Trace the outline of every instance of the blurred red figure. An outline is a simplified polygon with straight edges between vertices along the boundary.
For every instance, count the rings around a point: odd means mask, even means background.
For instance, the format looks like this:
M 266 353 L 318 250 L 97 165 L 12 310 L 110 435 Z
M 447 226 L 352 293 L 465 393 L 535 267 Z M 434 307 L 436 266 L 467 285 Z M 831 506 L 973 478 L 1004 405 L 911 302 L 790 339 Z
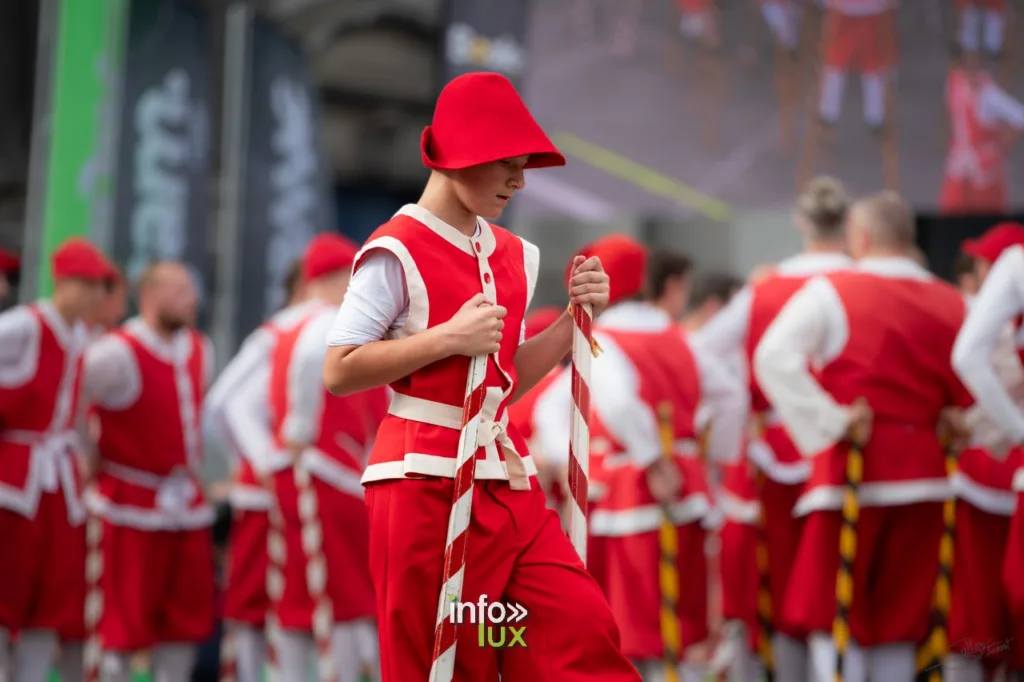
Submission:
M 10 275 L 18 271 L 20 267 L 20 259 L 13 253 L 0 248 L 0 302 L 1 304 L 10 292 L 11 287 L 9 279 Z
M 82 239 L 67 241 L 52 254 L 53 299 L 15 307 L 0 315 L 0 548 L 7 556 L 0 564 L 0 677 L 5 671 L 20 682 L 43 682 L 47 677 L 58 640 L 81 642 L 85 635 L 85 510 L 82 499 L 83 454 L 77 431 L 82 357 L 90 338 L 84 320 L 91 319 L 101 303 L 106 284 L 114 275 L 113 266 L 96 248 Z M 9 661 L 8 647 L 15 632 L 18 638 Z
M 948 214 L 1004 214 L 1009 206 L 1006 170 L 1006 153 L 1015 138 L 1024 127 L 1024 105 L 1001 88 L 988 72 L 979 67 L 976 59 L 968 55 L 955 56 L 947 77 L 946 104 L 951 126 L 950 143 L 946 158 L 945 175 L 939 200 L 940 210 Z

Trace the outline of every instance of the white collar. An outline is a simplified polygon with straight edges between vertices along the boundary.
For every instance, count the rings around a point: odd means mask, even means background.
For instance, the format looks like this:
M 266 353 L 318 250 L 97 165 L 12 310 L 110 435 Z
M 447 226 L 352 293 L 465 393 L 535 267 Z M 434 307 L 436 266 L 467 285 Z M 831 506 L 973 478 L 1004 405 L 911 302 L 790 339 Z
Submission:
M 801 253 L 781 261 L 777 269 L 778 274 L 788 276 L 812 275 L 820 273 L 853 268 L 854 264 L 853 260 L 845 254 L 839 253 Z
M 192 347 L 190 331 L 186 328 L 179 329 L 170 340 L 166 340 L 162 337 L 139 316 L 130 319 L 123 325 L 126 332 L 133 336 L 154 355 L 163 361 L 172 364 L 184 364 L 191 356 Z
M 454 246 L 464 252 L 475 257 L 479 256 L 485 258 L 489 257 L 494 251 L 496 243 L 493 231 L 487 220 L 477 217 L 477 227 L 476 232 L 472 238 L 468 237 L 453 226 L 445 222 L 426 209 L 416 204 L 406 204 L 395 215 L 404 215 L 420 222 Z
M 47 324 L 53 332 L 60 346 L 66 350 L 76 347 L 83 347 L 87 340 L 88 331 L 84 323 L 79 320 L 69 325 L 56 308 L 51 300 L 46 299 L 37 302 L 37 308 Z
M 672 321 L 666 313 L 650 303 L 637 301 L 626 301 L 611 306 L 598 317 L 598 324 L 607 329 L 623 331 L 646 332 L 652 333 L 663 331 L 671 325 Z
M 893 256 L 891 257 L 871 257 L 860 259 L 856 264 L 856 269 L 884 277 L 900 279 L 914 279 L 927 281 L 934 279 L 934 275 L 910 258 L 901 256 Z

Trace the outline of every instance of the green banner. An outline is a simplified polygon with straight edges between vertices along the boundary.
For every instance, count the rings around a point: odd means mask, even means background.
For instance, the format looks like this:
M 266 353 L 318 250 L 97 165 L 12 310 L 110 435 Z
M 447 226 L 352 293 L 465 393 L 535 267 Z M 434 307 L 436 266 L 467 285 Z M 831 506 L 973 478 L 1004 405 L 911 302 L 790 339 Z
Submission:
M 60 243 L 71 236 L 90 236 L 105 247 L 104 239 L 98 239 L 109 227 L 96 224 L 97 216 L 107 216 L 112 186 L 113 123 L 116 119 L 116 99 L 121 73 L 125 11 L 128 0 L 60 0 L 56 21 L 51 92 L 49 151 L 46 166 L 46 184 L 41 219 L 42 225 L 37 296 L 44 297 L 52 293 L 50 255 Z

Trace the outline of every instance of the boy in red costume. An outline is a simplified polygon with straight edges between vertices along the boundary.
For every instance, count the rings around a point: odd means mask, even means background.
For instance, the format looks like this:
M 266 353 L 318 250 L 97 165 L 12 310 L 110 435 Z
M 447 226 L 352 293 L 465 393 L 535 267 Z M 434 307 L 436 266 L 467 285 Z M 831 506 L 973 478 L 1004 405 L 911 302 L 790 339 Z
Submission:
M 639 676 L 619 649 L 619 634 L 609 608 L 561 528 L 535 478 L 536 467 L 515 427 L 508 425 L 507 406 L 528 391 L 570 351 L 575 326 L 568 313 L 530 341 L 524 341 L 523 320 L 536 286 L 539 258 L 537 247 L 492 224 L 524 182 L 525 169 L 564 165 L 564 159 L 537 124 L 507 79 L 494 73 L 472 73 L 448 83 L 421 140 L 423 162 L 433 171 L 419 203 L 407 206 L 372 235 L 356 259 L 350 288 L 329 337 L 323 378 L 332 393 L 347 394 L 390 383 L 396 394 L 380 430 L 363 477 L 371 526 L 370 561 L 377 598 L 383 682 L 410 682 L 428 679 L 440 591 L 469 358 L 489 355 L 483 418 L 477 437 L 476 483 L 466 562 L 463 602 L 516 602 L 529 610 L 525 647 L 497 649 L 478 646 L 478 627 L 459 627 L 454 679 L 463 682 L 502 679 L 506 682 L 640 681 Z M 609 281 L 597 259 L 577 259 L 568 288 L 571 303 L 593 305 L 595 315 L 608 303 Z

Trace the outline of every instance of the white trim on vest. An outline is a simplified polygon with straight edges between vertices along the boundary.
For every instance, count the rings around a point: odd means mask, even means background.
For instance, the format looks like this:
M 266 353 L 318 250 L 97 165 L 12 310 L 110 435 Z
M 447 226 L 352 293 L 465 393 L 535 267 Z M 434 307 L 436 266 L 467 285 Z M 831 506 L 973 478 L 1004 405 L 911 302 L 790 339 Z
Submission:
M 715 502 L 717 507 L 727 520 L 748 525 L 757 525 L 760 519 L 761 511 L 761 503 L 757 500 L 745 500 L 724 489 L 718 491 Z
M 416 263 L 406 247 L 399 239 L 389 236 L 381 236 L 364 245 L 357 255 L 354 262 L 359 263 L 365 254 L 372 249 L 381 248 L 390 252 L 401 262 L 405 276 L 405 282 L 409 300 L 409 309 L 406 321 L 400 328 L 388 331 L 388 339 L 403 338 L 425 331 L 429 318 L 429 300 L 424 280 Z
M 268 511 L 272 505 L 273 501 L 273 497 L 271 493 L 265 489 L 247 485 L 236 484 L 232 485 L 228 498 L 230 506 L 234 509 L 249 511 Z
M 540 252 L 538 247 L 530 242 L 520 238 L 523 247 L 524 259 L 524 269 L 526 274 L 527 288 L 526 309 L 529 309 L 535 292 L 537 283 L 540 263 Z
M 952 486 L 948 478 L 938 479 L 924 479 L 894 482 L 865 483 L 860 486 L 858 498 L 862 507 L 880 507 L 897 506 L 925 502 L 942 502 L 952 497 Z M 798 499 L 793 511 L 793 516 L 798 517 L 817 511 L 841 509 L 845 487 L 840 485 L 824 485 L 812 488 Z
M 341 492 L 360 499 L 365 495 L 360 478 L 360 473 L 334 460 L 318 449 L 311 447 L 304 449 L 297 464 L 307 470 L 312 475 Z
M 595 509 L 591 514 L 589 520 L 590 533 L 594 536 L 605 537 L 620 537 L 655 531 L 660 527 L 664 519 L 664 510 L 661 505 L 653 504 L 622 510 Z M 673 523 L 679 527 L 701 520 L 710 510 L 711 506 L 707 496 L 703 493 L 695 493 L 669 505 L 668 511 Z
M 1016 469 L 1012 482 L 1012 491 L 1019 493 L 1024 493 L 1024 467 Z
M 1016 497 L 1013 492 L 990 487 L 977 482 L 961 471 L 956 471 L 951 478 L 951 483 L 954 494 L 959 498 L 973 506 L 988 513 L 1001 516 L 1013 516 L 1016 505 Z

